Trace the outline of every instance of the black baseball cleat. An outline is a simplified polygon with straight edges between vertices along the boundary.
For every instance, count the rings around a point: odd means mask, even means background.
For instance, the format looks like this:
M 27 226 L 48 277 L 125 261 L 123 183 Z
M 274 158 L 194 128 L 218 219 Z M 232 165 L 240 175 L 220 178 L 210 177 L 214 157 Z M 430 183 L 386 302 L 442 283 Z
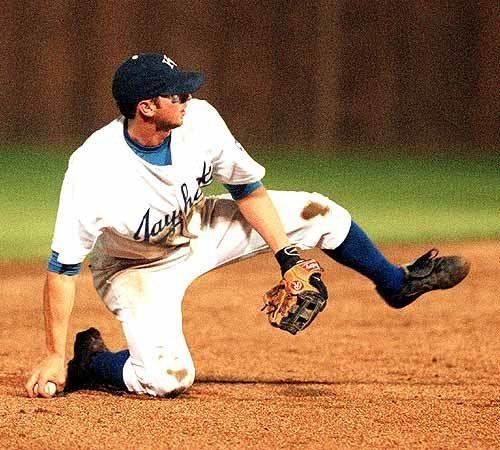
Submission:
M 83 389 L 100 389 L 104 387 L 100 385 L 93 380 L 93 376 L 90 370 L 90 363 L 92 359 L 96 354 L 109 351 L 105 344 L 99 331 L 92 327 L 84 331 L 77 333 L 74 345 L 74 354 L 73 359 L 69 361 L 68 366 L 67 377 L 64 392 L 71 392 Z
M 412 263 L 401 266 L 405 272 L 405 281 L 402 289 L 397 294 L 384 292 L 382 288 L 377 287 L 376 289 L 379 294 L 391 307 L 400 309 L 405 307 L 415 301 L 418 297 L 427 292 L 440 289 L 448 289 L 453 287 L 459 283 L 468 275 L 470 268 L 470 263 L 462 257 L 458 256 L 453 256 L 437 257 L 439 251 L 434 248 L 427 252 Z

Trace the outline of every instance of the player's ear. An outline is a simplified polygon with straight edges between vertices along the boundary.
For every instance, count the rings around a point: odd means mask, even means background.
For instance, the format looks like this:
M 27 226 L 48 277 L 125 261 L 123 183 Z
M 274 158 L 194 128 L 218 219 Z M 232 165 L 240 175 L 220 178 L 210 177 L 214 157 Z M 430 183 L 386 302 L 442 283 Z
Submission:
M 154 101 L 150 99 L 146 100 L 143 100 L 138 103 L 136 112 L 146 117 L 153 117 L 156 107 Z

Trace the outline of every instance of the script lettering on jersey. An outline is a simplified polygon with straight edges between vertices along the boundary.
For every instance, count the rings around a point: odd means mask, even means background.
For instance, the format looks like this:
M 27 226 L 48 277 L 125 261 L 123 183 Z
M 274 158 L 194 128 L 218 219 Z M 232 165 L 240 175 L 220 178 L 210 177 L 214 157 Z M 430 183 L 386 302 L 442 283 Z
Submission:
M 181 191 L 183 199 L 183 210 L 185 214 L 202 198 L 203 194 L 201 188 L 208 185 L 212 182 L 213 178 L 212 173 L 213 167 L 204 162 L 201 176 L 196 178 L 198 185 L 197 189 L 193 196 L 190 195 L 188 187 L 186 183 L 181 184 Z
M 176 227 L 182 224 L 182 218 L 178 210 L 173 210 L 170 214 L 166 214 L 163 218 L 156 222 L 150 228 L 150 209 L 149 207 L 142 219 L 138 229 L 133 236 L 134 240 L 142 240 L 145 242 L 150 242 L 151 235 L 154 237 L 162 232 L 165 228 L 170 227 L 166 235 L 162 236 L 162 241 L 169 238 L 174 232 Z
M 133 236 L 134 240 L 141 240 L 145 242 L 149 242 L 153 239 L 158 244 L 164 243 L 169 237 L 175 234 L 176 228 L 183 225 L 183 215 L 187 215 L 190 209 L 202 199 L 203 195 L 201 188 L 210 184 L 213 180 L 212 174 L 213 170 L 213 166 L 204 162 L 201 176 L 196 178 L 197 184 L 197 188 L 194 193 L 190 193 L 187 184 L 183 183 L 180 188 L 183 202 L 180 209 L 173 210 L 151 225 L 151 208 L 148 208 L 141 220 L 139 226 Z

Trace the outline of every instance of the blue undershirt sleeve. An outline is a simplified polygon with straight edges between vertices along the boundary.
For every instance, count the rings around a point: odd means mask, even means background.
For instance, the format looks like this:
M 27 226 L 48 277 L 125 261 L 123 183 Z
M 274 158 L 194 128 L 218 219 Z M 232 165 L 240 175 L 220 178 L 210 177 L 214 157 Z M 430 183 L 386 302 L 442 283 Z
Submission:
M 251 183 L 240 185 L 236 185 L 224 184 L 224 186 L 228 191 L 234 200 L 240 200 L 244 198 L 259 188 L 263 184 L 259 181 Z
M 82 263 L 70 264 L 63 264 L 57 261 L 59 253 L 52 250 L 50 258 L 48 264 L 48 270 L 54 273 L 68 275 L 76 275 L 80 273 Z

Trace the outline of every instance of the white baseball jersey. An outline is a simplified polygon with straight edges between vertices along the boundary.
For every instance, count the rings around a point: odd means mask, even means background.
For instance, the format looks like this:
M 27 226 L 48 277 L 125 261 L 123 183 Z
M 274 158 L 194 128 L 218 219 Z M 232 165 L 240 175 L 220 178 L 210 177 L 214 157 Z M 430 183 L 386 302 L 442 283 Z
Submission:
M 111 256 L 136 259 L 161 257 L 168 253 L 168 247 L 186 244 L 198 234 L 200 221 L 199 214 L 204 198 L 201 188 L 211 183 L 214 178 L 223 183 L 236 185 L 252 183 L 262 179 L 266 170 L 253 160 L 235 139 L 217 111 L 206 101 L 193 99 L 188 103 L 183 125 L 173 130 L 170 144 L 172 164 L 165 166 L 151 165 L 134 153 L 124 139 L 124 118 L 121 116 L 93 134 L 71 157 L 62 188 L 52 247 L 58 254 L 58 262 L 64 264 L 75 264 L 82 261 L 99 240 L 99 250 Z

